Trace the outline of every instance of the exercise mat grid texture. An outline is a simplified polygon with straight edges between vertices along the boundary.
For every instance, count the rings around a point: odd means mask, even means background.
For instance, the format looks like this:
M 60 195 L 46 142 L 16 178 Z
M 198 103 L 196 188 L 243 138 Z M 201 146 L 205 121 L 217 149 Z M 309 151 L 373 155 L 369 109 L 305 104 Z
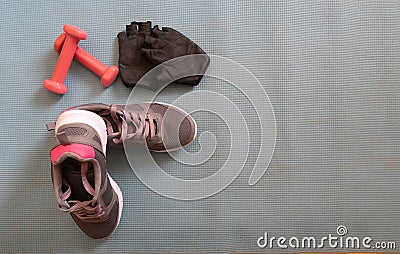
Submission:
M 226 1 L 0 1 L 0 70 L 0 124 L 0 253 L 138 253 L 201 252 L 205 253 L 289 251 L 284 249 L 259 249 L 256 240 L 266 232 L 271 236 L 320 237 L 336 234 L 337 226 L 346 226 L 349 236 L 368 236 L 378 241 L 396 241 L 400 248 L 400 9 L 400 1 Z M 226 189 L 210 197 L 196 201 L 180 201 L 164 197 L 147 188 L 132 172 L 123 150 L 108 150 L 107 167 L 111 176 L 120 186 L 124 196 L 124 209 L 120 224 L 114 235 L 105 241 L 93 240 L 80 231 L 69 215 L 58 211 L 51 181 L 49 152 L 53 144 L 53 132 L 46 132 L 45 123 L 55 121 L 62 110 L 75 105 L 94 102 L 125 104 L 131 90 L 125 87 L 119 78 L 108 90 L 103 88 L 98 77 L 76 61 L 72 63 L 65 83 L 69 90 L 63 97 L 42 88 L 43 80 L 51 77 L 59 54 L 53 51 L 53 42 L 61 32 L 64 24 L 77 26 L 88 33 L 88 38 L 78 45 L 107 65 L 118 65 L 117 33 L 133 20 L 142 21 L 151 20 L 155 24 L 174 28 L 189 37 L 210 54 L 226 57 L 242 65 L 253 73 L 268 94 L 275 112 L 277 133 L 275 153 L 266 173 L 254 187 L 247 184 L 257 155 L 261 135 L 256 111 L 243 93 L 228 82 L 208 76 L 196 87 L 172 85 L 162 91 L 156 100 L 170 103 L 186 93 L 206 90 L 222 94 L 237 105 L 248 124 L 252 144 L 247 162 L 238 178 Z M 200 111 L 193 114 L 199 126 L 199 133 L 207 131 L 214 132 L 218 144 L 214 154 L 207 163 L 194 167 L 181 164 L 167 155 L 155 154 L 154 158 L 167 173 L 183 179 L 198 179 L 211 175 L 224 164 L 229 152 L 230 142 L 229 130 L 223 120 L 213 113 Z M 195 152 L 201 147 L 197 139 L 186 151 Z M 208 97 L 198 97 L 193 102 L 208 105 Z M 233 70 L 222 70 L 225 76 L 234 75 Z M 313 249 L 290 249 L 290 251 L 313 251 Z M 317 251 L 347 251 L 326 248 Z

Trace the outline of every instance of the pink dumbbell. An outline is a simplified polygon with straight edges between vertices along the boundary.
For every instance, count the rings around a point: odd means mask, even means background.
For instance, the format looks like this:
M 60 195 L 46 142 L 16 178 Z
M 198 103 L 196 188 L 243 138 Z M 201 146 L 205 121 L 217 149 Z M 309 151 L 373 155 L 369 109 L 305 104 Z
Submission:
M 118 67 L 114 66 L 107 67 L 107 66 L 80 47 L 78 46 L 75 52 L 74 58 L 83 65 L 92 71 L 97 75 L 101 77 L 101 84 L 105 87 L 109 87 L 115 80 L 117 76 L 119 71 Z M 54 48 L 56 52 L 62 52 L 63 46 L 65 42 L 67 36 L 64 32 L 54 41 Z
M 55 93 L 60 94 L 65 94 L 68 88 L 63 84 L 74 56 L 80 40 L 86 40 L 87 36 L 86 32 L 76 27 L 67 24 L 64 25 L 65 39 L 64 45 L 61 51 L 55 68 L 53 74 L 52 79 L 44 81 L 43 86 L 47 89 Z

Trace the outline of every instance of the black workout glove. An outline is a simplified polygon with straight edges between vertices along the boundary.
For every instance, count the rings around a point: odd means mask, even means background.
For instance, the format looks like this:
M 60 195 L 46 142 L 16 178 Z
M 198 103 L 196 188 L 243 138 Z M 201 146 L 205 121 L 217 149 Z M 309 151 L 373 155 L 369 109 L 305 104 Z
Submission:
M 133 87 L 143 75 L 152 68 L 166 61 L 182 56 L 196 54 L 206 54 L 201 48 L 189 39 L 174 29 L 165 27 L 160 30 L 157 25 L 151 30 L 151 22 L 133 22 L 126 27 L 127 33 L 121 32 L 118 36 L 119 39 L 120 55 L 119 65 L 121 76 L 124 84 L 129 87 Z M 207 55 L 206 58 L 201 58 L 197 61 L 189 60 L 186 68 L 192 68 L 194 72 L 203 74 L 206 70 L 209 64 L 209 59 Z M 195 86 L 201 81 L 202 75 L 190 76 L 174 81 L 178 83 Z M 180 76 L 173 74 L 186 73 L 189 70 L 179 70 L 171 66 L 167 66 L 166 72 L 173 70 L 172 76 Z M 138 30 L 136 26 L 140 27 Z

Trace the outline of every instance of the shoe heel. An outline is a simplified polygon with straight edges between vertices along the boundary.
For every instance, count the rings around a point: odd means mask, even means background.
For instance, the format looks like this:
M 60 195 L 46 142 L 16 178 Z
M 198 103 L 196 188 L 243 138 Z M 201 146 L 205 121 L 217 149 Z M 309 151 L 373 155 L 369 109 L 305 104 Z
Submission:
M 64 125 L 69 124 L 81 124 L 83 123 L 95 129 L 99 136 L 102 145 L 103 153 L 106 154 L 107 138 L 107 132 L 105 123 L 103 119 L 98 115 L 92 112 L 84 110 L 67 110 L 60 114 L 57 120 L 55 127 L 55 133 L 57 133 L 58 129 Z

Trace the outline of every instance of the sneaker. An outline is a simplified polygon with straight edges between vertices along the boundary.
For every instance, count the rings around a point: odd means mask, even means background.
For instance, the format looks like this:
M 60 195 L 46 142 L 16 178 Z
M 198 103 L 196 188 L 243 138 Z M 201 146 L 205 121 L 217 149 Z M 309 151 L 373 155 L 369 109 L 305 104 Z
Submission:
M 92 112 L 83 110 L 68 110 L 61 113 L 55 125 L 55 145 L 50 154 L 52 167 L 51 172 L 54 189 L 59 209 L 70 214 L 81 230 L 89 236 L 96 239 L 104 239 L 110 236 L 115 230 L 120 220 L 123 204 L 122 195 L 119 187 L 107 173 L 105 156 L 106 152 L 107 137 L 106 126 L 102 118 Z
M 197 132 L 197 128 L 196 123 L 192 117 L 180 108 L 164 103 L 155 102 L 149 103 L 134 104 L 126 106 L 120 105 L 92 104 L 87 104 L 74 107 L 72 109 L 92 111 L 102 117 L 106 124 L 107 128 L 109 144 L 120 145 L 124 142 L 139 143 L 146 143 L 149 151 L 159 152 L 174 151 L 190 144 L 195 139 Z

